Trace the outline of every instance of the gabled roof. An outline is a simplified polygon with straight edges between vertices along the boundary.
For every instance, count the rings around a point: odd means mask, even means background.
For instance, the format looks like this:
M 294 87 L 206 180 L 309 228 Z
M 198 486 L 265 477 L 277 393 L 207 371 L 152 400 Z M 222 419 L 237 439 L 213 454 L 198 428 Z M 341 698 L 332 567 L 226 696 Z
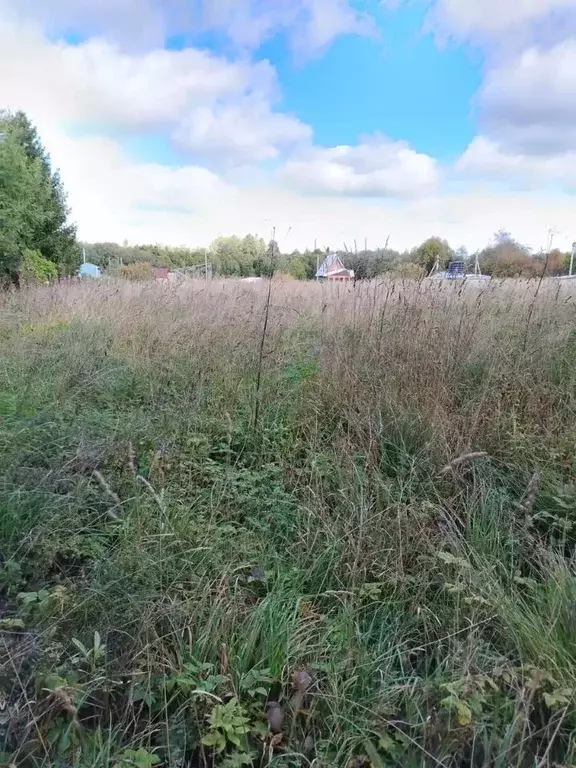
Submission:
M 100 277 L 102 274 L 102 269 L 98 266 L 89 262 L 85 262 L 79 266 L 79 275 L 83 277 Z
M 353 273 L 351 270 L 347 270 L 338 254 L 333 253 L 327 255 L 324 261 L 320 266 L 316 274 L 316 278 L 323 278 L 332 276 L 348 274 L 352 277 Z

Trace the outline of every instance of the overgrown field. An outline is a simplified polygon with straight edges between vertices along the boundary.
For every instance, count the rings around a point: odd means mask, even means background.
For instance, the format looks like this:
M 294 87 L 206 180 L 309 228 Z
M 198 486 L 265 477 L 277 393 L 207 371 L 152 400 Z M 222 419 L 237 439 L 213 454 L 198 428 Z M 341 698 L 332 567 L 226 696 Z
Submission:
M 576 287 L 547 280 L 486 285 L 402 282 L 343 286 L 273 282 L 267 313 L 267 285 L 220 282 L 174 287 L 106 283 L 25 291 L 0 298 L 0 747 L 5 765 L 132 768 L 202 766 L 403 766 L 547 767 L 576 765 Z

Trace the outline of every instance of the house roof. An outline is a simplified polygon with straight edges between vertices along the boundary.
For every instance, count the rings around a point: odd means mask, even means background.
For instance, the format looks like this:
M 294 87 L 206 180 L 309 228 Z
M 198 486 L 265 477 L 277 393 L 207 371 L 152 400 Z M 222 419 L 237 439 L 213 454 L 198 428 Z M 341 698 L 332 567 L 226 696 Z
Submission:
M 88 262 L 87 262 L 80 265 L 79 271 L 79 275 L 85 277 L 97 277 L 101 276 L 102 272 L 101 268 L 98 266 Z
M 327 255 L 324 261 L 317 270 L 316 277 L 319 278 L 326 277 L 343 276 L 347 275 L 351 277 L 354 275 L 353 271 L 346 269 L 340 257 L 335 252 Z

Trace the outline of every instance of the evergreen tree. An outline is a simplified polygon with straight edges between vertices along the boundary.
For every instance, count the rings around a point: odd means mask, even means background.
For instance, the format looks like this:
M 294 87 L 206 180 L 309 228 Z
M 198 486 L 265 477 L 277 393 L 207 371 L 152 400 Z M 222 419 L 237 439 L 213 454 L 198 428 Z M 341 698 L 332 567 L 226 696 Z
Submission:
M 12 182 L 0 175 L 0 194 L 9 195 L 4 202 L 5 219 L 10 209 L 16 217 L 8 229 L 18 228 L 18 242 L 12 242 L 12 258 L 22 254 L 24 249 L 38 251 L 43 257 L 56 264 L 61 275 L 75 271 L 80 261 L 80 253 L 76 240 L 76 227 L 68 222 L 69 210 L 64 189 L 58 172 L 52 170 L 49 156 L 43 146 L 37 131 L 24 112 L 1 112 L 0 117 L 0 131 L 6 132 L 6 139 L 0 147 L 0 151 L 4 156 L 4 163 L 9 165 Z M 30 208 L 28 212 L 17 216 L 14 209 L 22 207 Z

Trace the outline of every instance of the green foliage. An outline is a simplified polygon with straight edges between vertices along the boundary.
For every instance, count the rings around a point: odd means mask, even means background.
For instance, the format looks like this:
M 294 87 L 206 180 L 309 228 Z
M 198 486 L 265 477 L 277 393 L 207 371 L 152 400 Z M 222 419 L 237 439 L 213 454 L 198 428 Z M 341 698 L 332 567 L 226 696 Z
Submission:
M 135 750 L 131 749 L 124 750 L 118 760 L 114 765 L 114 768 L 153 768 L 153 766 L 158 765 L 161 761 L 158 755 L 150 753 L 141 747 Z
M 36 282 L 45 282 L 58 276 L 58 270 L 55 264 L 42 256 L 40 252 L 25 249 L 23 253 L 20 269 L 21 275 L 24 280 Z
M 78 638 L 72 638 L 71 641 L 80 653 L 76 663 L 85 663 L 93 670 L 104 661 L 106 652 L 106 646 L 102 643 L 99 631 L 94 631 L 92 646 L 90 647 L 85 646 Z
M 229 746 L 240 748 L 244 742 L 244 738 L 250 730 L 250 722 L 243 707 L 235 697 L 225 704 L 217 704 L 212 710 L 208 718 L 209 726 L 209 731 L 202 739 L 202 743 L 206 746 L 213 747 L 217 753 L 221 753 Z
M 11 588 L 18 587 L 22 582 L 23 577 L 21 565 L 14 560 L 9 559 L 4 562 L 0 568 L 0 589 L 9 592 Z
M 7 138 L 0 146 L 0 266 L 5 274 L 12 274 L 18 271 L 25 251 L 34 251 L 56 266 L 61 274 L 72 274 L 78 266 L 80 254 L 76 242 L 76 228 L 68 222 L 69 212 L 62 183 L 58 173 L 52 170 L 49 158 L 42 144 L 36 129 L 23 112 L 12 113 L 0 111 L 0 129 L 7 134 Z
M 290 260 L 289 269 L 289 274 L 294 278 L 298 280 L 303 280 L 307 279 L 307 272 L 305 262 L 300 258 L 297 257 Z
M 431 237 L 425 241 L 412 252 L 413 260 L 425 270 L 426 274 L 430 272 L 438 260 L 441 269 L 445 269 L 454 256 L 454 252 L 446 240 L 439 237 Z
M 18 142 L 14 134 L 9 132 L 5 141 L 0 144 L 0 273 L 5 277 L 10 277 L 19 271 L 23 254 L 26 249 L 33 247 L 34 243 L 30 234 L 41 226 L 44 215 L 41 203 L 43 182 L 42 167 L 39 160 L 29 160 L 23 148 Z M 0 128 L 6 127 L 0 118 Z

